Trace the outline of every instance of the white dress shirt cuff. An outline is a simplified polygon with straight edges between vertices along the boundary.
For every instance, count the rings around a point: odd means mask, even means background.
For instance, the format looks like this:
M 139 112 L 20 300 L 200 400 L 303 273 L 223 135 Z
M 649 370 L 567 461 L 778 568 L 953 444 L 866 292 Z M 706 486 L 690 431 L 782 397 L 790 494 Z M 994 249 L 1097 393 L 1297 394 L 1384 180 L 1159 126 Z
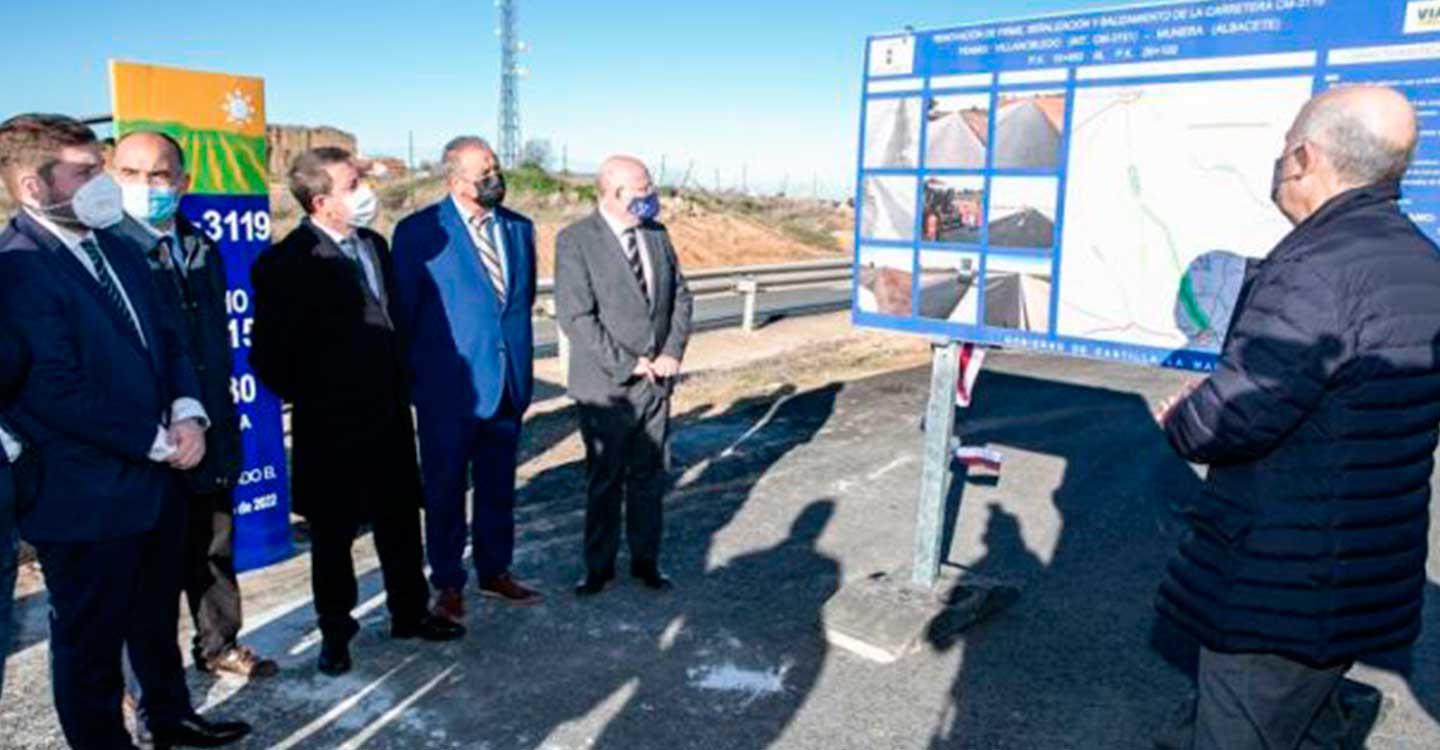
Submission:
M 202 404 L 196 398 L 179 398 L 172 404 L 170 424 L 174 425 L 188 419 L 193 419 L 197 421 L 202 430 L 208 430 L 210 423 L 208 416 Z
M 164 463 L 177 452 L 177 448 L 169 439 L 168 431 L 162 426 L 157 426 L 157 434 L 148 455 L 149 459 L 158 463 Z
M 3 448 L 7 461 L 13 463 L 19 459 L 23 452 L 23 446 L 17 438 L 4 429 L 0 427 L 0 444 Z

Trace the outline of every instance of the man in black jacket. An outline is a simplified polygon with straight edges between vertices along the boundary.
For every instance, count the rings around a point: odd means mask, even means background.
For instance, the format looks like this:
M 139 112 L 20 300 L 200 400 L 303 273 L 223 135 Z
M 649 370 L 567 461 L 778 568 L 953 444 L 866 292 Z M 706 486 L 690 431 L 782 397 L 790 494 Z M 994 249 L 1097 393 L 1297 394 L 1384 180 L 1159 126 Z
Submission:
M 1323 93 L 1301 110 L 1274 168 L 1274 200 L 1295 228 L 1259 265 L 1243 290 L 1215 374 L 1157 412 L 1172 445 L 1185 460 L 1210 466 L 1203 490 L 1181 511 L 1190 526 L 1160 590 L 1158 609 L 1200 641 L 1198 697 L 1184 748 L 1324 748 L 1357 746 L 1373 717 L 1342 703 L 1339 688 L 1346 670 L 1361 656 L 1408 646 L 1420 633 L 1426 566 L 1430 484 L 1440 416 L 1440 260 L 1436 247 L 1404 215 L 1396 201 L 1417 141 L 1416 113 L 1401 94 L 1380 87 L 1350 87 Z
M 23 448 L 16 435 L 5 427 L 3 418 L 0 418 L 0 694 L 3 694 L 5 656 L 9 653 L 12 624 L 13 596 L 17 566 L 17 537 L 16 527 L 17 505 L 11 463 L 20 458 Z M 29 369 L 29 351 L 22 338 L 0 328 L 0 408 L 6 407 L 18 392 Z
M 143 131 L 128 134 L 117 141 L 111 168 L 121 188 L 126 211 L 133 220 L 122 224 L 123 231 L 148 252 L 146 258 L 164 307 L 175 320 L 200 385 L 202 403 L 211 420 L 205 457 L 199 465 L 183 474 L 180 486 L 188 511 L 182 581 L 195 629 L 192 651 L 196 668 L 204 672 L 222 672 L 264 678 L 278 671 L 275 663 L 236 643 L 242 622 L 240 593 L 234 568 L 232 491 L 238 479 L 242 461 L 239 419 L 230 390 L 232 359 L 226 307 L 227 278 L 223 260 L 214 243 L 178 213 L 179 202 L 190 184 L 180 144 L 162 133 Z
M 429 591 L 425 578 L 419 514 L 423 501 L 405 366 L 389 308 L 393 295 L 393 266 L 385 239 L 366 228 L 375 216 L 379 200 L 362 181 L 349 153 L 339 148 L 317 148 L 297 156 L 289 171 L 290 188 L 308 217 L 280 243 L 263 253 L 252 268 L 256 312 L 250 362 L 261 381 L 292 405 L 292 480 L 293 508 L 311 523 L 312 585 L 322 638 L 319 671 L 336 676 L 351 669 L 348 644 L 360 627 L 350 614 L 358 598 L 351 548 L 360 523 L 371 522 L 386 589 L 392 637 L 450 640 L 463 636 L 464 627 L 428 613 Z

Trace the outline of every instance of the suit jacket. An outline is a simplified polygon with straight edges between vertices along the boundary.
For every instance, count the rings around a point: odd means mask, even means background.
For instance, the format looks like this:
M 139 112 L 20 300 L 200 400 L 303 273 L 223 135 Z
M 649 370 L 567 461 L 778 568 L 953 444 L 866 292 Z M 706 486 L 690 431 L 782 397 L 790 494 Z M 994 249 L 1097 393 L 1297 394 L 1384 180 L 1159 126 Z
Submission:
M 8 406 L 18 393 L 28 372 L 30 364 L 30 353 L 22 338 L 5 328 L 0 327 L 0 413 Z M 0 556 L 13 554 L 9 533 L 14 528 L 15 504 L 15 489 L 8 454 L 0 448 Z M 0 558 L 0 571 L 13 563 L 13 559 Z M 10 431 L 14 429 L 4 424 L 4 419 L 0 416 L 0 425 Z
M 385 304 L 394 297 L 393 272 L 388 246 L 378 233 L 358 229 L 384 287 L 378 297 L 361 280 L 357 267 L 329 236 L 306 220 L 283 240 L 262 254 L 251 268 L 255 313 L 249 361 L 261 382 L 292 404 L 292 468 L 293 508 L 308 519 L 337 515 L 364 520 L 381 501 L 421 505 L 420 483 L 401 347 Z
M 171 257 L 161 254 L 158 238 L 133 218 L 127 217 L 117 230 L 145 250 L 144 256 L 167 315 L 177 326 L 188 357 L 195 369 L 201 393 L 201 400 L 211 423 L 206 433 L 206 455 L 199 465 L 183 474 L 186 485 L 194 492 L 207 493 L 222 492 L 234 487 L 239 475 L 243 458 L 239 418 L 231 389 L 233 365 L 226 299 L 228 287 L 227 271 L 218 247 L 196 227 L 182 216 L 176 216 L 176 230 L 186 262 L 185 274 L 179 273 Z
M 562 230 L 556 241 L 555 294 L 559 326 L 572 342 L 569 367 L 568 390 L 579 403 L 609 404 L 620 398 L 638 379 L 631 374 L 639 357 L 666 355 L 682 359 L 692 327 L 692 299 L 664 226 L 654 221 L 641 224 L 644 252 L 649 253 L 654 280 L 648 305 L 636 278 L 631 272 L 618 239 L 598 211 Z
M 199 398 L 198 385 L 175 328 L 162 311 L 139 249 L 112 232 L 96 231 L 97 241 L 108 264 L 128 295 L 144 335 L 143 342 L 133 323 L 105 298 L 97 281 L 58 239 L 22 210 L 0 236 L 0 325 L 18 334 L 30 348 L 33 360 L 30 374 L 5 417 L 26 442 L 26 453 L 18 467 L 17 482 L 29 495 L 22 498 L 21 534 L 33 542 L 75 542 L 107 540 L 142 533 L 154 526 L 173 479 L 169 467 L 148 459 L 159 426 L 178 397 Z
M 489 418 L 495 414 L 507 389 L 512 403 L 522 412 L 530 404 L 533 375 L 532 313 L 536 286 L 534 227 L 528 218 L 503 208 L 496 209 L 507 268 L 507 291 L 502 304 L 481 261 L 470 230 L 451 198 L 446 198 L 403 219 L 394 234 L 395 293 L 391 310 L 407 354 L 412 378 L 412 397 L 422 421 L 471 417 Z

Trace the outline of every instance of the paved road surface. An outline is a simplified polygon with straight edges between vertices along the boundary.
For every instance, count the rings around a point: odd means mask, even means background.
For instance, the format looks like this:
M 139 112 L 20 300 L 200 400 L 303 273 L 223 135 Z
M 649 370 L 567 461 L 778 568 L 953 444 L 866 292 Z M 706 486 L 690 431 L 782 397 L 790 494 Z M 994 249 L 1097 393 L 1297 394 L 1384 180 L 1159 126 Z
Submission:
M 996 356 L 978 384 L 978 405 L 964 416 L 966 440 L 991 444 L 1007 456 L 1002 477 L 965 477 L 955 485 L 950 563 L 1021 586 L 1021 600 L 952 643 L 933 642 L 894 664 L 879 666 L 828 646 L 819 634 L 820 606 L 842 585 L 908 562 L 928 372 L 924 367 L 798 393 L 781 388 L 771 397 L 680 415 L 673 435 L 677 488 L 668 501 L 665 563 L 679 587 L 659 597 L 624 579 L 594 600 L 573 598 L 583 512 L 583 470 L 577 461 L 535 475 L 520 489 L 518 570 L 552 595 L 544 606 L 522 610 L 477 605 L 467 640 L 442 646 L 390 641 L 370 545 L 360 544 L 364 630 L 355 642 L 356 670 L 340 680 L 318 676 L 304 557 L 246 581 L 251 631 L 243 639 L 281 660 L 281 677 L 255 685 L 191 675 L 192 689 L 220 714 L 248 717 L 259 727 L 246 749 L 499 750 L 1142 750 L 1188 688 L 1186 642 L 1158 625 L 1150 601 L 1179 531 L 1169 505 L 1197 488 L 1197 473 L 1173 456 L 1148 411 L 1187 376 L 1115 365 L 1024 356 Z M 1440 557 L 1432 556 L 1425 639 L 1408 655 L 1353 674 L 1384 689 L 1394 704 L 1370 742 L 1372 750 L 1440 748 Z M 23 624 L 0 709 L 0 747 L 59 750 L 46 677 L 44 596 L 19 602 Z M 563 425 L 574 416 L 563 411 L 542 417 Z M 549 446 L 526 445 L 527 456 Z

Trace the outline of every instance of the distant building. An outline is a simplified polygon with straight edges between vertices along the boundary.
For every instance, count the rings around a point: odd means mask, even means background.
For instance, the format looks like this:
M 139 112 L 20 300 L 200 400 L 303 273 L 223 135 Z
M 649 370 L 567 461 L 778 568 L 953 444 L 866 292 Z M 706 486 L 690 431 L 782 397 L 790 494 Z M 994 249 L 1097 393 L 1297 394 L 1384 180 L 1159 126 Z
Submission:
M 404 160 L 394 157 L 378 156 L 368 158 L 369 164 L 368 175 L 380 180 L 391 180 L 403 178 L 409 174 L 408 166 Z
M 353 154 L 358 154 L 358 142 L 354 134 L 327 126 L 314 127 L 271 124 L 266 126 L 266 137 L 268 170 L 272 179 L 283 178 L 295 157 L 308 149 L 327 146 L 344 148 Z

